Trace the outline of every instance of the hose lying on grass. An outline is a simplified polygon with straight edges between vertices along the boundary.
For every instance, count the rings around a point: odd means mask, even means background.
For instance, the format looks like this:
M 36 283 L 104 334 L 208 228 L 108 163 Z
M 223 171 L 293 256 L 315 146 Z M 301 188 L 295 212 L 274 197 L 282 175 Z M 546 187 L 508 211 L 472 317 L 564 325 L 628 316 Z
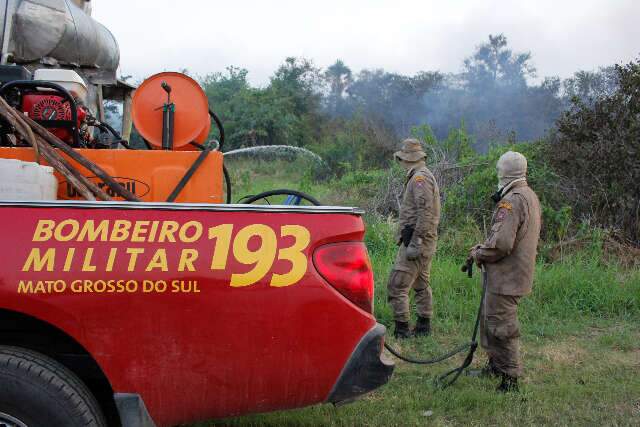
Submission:
M 468 349 L 469 350 L 465 359 L 461 365 L 443 374 L 436 378 L 436 385 L 445 388 L 455 383 L 465 369 L 472 363 L 475 352 L 478 346 L 477 338 L 483 305 L 485 299 L 488 279 L 486 272 L 483 267 L 482 272 L 483 284 L 480 302 L 472 335 L 470 342 L 462 345 L 443 355 L 430 359 L 418 359 L 409 357 L 401 354 L 385 342 L 384 346 L 394 356 L 408 363 L 423 365 L 429 365 L 442 362 Z M 466 264 L 462 267 L 462 271 L 468 273 L 468 277 L 472 277 L 473 273 L 473 260 L 468 260 Z M 452 378 L 447 381 L 450 376 Z

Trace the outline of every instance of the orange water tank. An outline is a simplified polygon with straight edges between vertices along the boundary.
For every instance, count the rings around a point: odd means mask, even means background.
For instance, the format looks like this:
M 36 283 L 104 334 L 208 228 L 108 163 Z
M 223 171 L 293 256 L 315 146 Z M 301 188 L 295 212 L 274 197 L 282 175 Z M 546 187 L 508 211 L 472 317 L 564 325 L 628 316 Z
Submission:
M 192 151 L 126 150 L 76 149 L 79 153 L 102 168 L 117 181 L 145 202 L 165 202 L 182 178 L 201 153 Z M 215 151 L 210 152 L 175 201 L 194 203 L 223 203 L 222 167 L 223 163 L 223 154 Z M 36 158 L 33 148 L 0 148 L 0 157 L 35 162 Z M 61 175 L 56 172 L 59 184 L 58 200 L 82 199 Z M 102 182 L 94 175 L 58 150 L 60 154 L 68 160 L 86 176 L 102 186 Z M 123 200 L 111 193 L 107 186 L 103 189 L 116 200 Z M 47 164 L 41 160 L 40 164 Z

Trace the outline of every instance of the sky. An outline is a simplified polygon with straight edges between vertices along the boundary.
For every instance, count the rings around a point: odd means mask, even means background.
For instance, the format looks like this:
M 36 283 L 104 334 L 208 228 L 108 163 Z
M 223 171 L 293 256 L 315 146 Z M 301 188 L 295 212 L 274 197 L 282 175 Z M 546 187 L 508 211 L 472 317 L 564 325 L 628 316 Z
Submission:
M 568 77 L 578 70 L 593 70 L 601 66 L 627 62 L 640 57 L 640 0 L 438 0 L 325 0 L 321 1 L 289 0 L 93 0 L 93 17 L 109 28 L 118 41 L 121 52 L 121 75 L 132 75 L 138 80 L 157 72 L 187 69 L 196 76 L 221 71 L 232 65 L 248 69 L 251 84 L 265 85 L 276 68 L 289 56 L 306 57 L 323 69 L 341 58 L 354 72 L 364 69 L 382 68 L 388 71 L 411 74 L 421 71 L 459 72 L 465 57 L 473 53 L 475 47 L 488 39 L 489 34 L 505 33 L 514 52 L 530 51 L 539 76 Z

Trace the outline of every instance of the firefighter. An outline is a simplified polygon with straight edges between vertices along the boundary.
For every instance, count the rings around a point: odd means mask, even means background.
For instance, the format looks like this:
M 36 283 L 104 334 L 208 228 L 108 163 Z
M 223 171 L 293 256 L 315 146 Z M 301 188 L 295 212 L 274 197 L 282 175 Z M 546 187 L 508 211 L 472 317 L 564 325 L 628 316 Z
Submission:
M 518 379 L 522 374 L 522 368 L 519 352 L 519 338 L 520 334 L 517 310 L 520 299 L 531 292 L 541 223 L 541 212 L 538 198 L 526 181 L 527 160 L 521 153 L 509 151 L 501 156 L 497 164 L 497 171 L 499 180 L 498 191 L 492 198 L 497 203 L 493 216 L 490 234 L 485 242 L 472 248 L 469 256 L 479 265 L 483 265 L 486 270 L 488 278 L 488 286 L 481 319 L 481 344 L 488 356 L 488 364 L 480 371 L 472 372 L 471 375 L 496 376 L 502 378 L 497 390 L 503 392 L 518 391 Z
M 432 300 L 432 292 L 430 286 L 430 273 L 431 261 L 436 249 L 437 231 L 440 218 L 440 202 L 439 189 L 434 176 L 425 164 L 426 155 L 417 139 L 407 139 L 402 142 L 401 150 L 395 153 L 394 157 L 407 172 L 406 179 L 402 194 L 402 202 L 400 207 L 398 232 L 396 238 L 399 248 L 388 283 L 388 300 L 394 312 L 395 327 L 394 334 L 395 338 L 409 338 L 412 334 L 409 328 L 409 290 L 413 287 L 417 309 L 417 322 L 413 333 L 418 336 L 425 336 L 431 334 Z

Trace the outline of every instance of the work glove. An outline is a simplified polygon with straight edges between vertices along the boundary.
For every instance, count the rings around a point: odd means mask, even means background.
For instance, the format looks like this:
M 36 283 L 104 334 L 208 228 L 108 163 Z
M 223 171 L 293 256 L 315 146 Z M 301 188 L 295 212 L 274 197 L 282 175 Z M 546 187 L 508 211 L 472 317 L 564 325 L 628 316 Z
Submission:
M 413 261 L 417 260 L 420 256 L 422 251 L 421 252 L 422 246 L 422 239 L 418 238 L 413 240 L 412 240 L 407 247 L 406 252 L 406 257 L 409 261 Z
M 480 249 L 482 245 L 478 244 L 476 245 L 470 249 L 469 258 L 470 259 L 474 261 L 479 268 L 483 264 L 479 261 L 478 257 L 478 253 L 479 247 Z
M 410 245 L 414 231 L 414 227 L 407 225 L 405 225 L 403 229 L 401 231 L 401 237 L 400 239 L 406 248 Z

